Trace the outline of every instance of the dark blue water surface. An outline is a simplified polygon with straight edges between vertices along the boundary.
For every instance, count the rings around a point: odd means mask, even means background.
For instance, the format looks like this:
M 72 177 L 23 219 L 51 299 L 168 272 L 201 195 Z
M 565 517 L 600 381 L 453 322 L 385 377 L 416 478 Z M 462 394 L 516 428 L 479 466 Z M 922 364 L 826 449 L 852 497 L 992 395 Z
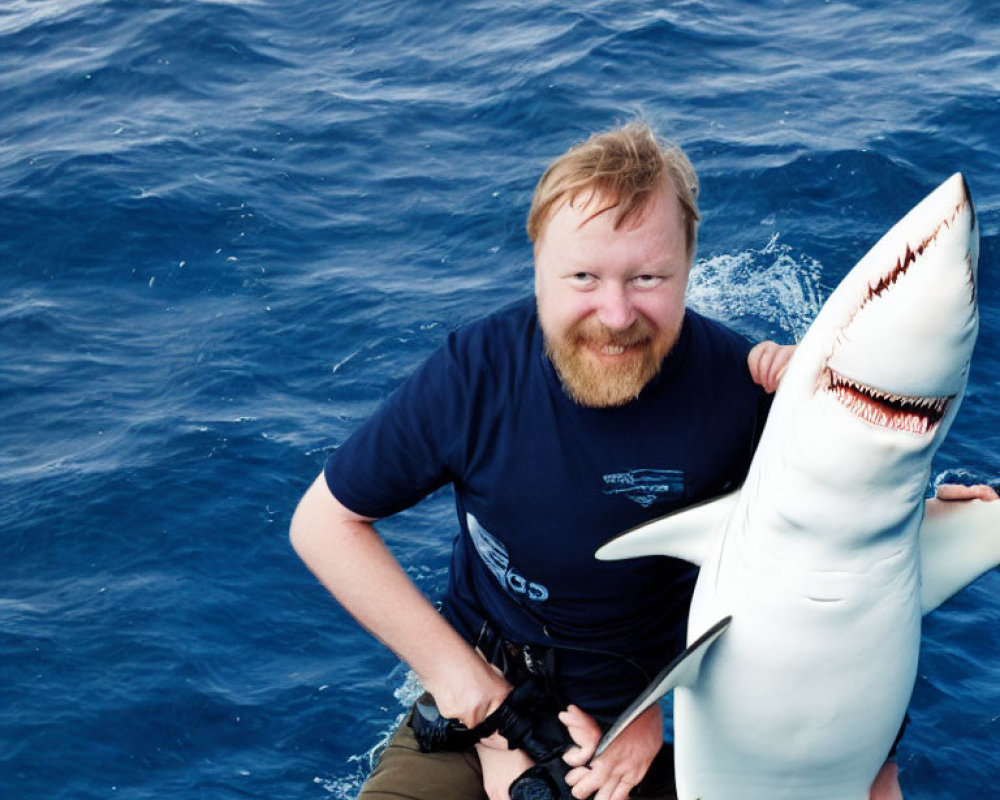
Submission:
M 964 408 L 934 468 L 1000 475 L 1000 15 L 995 4 L 952 0 L 904 2 L 565 2 L 323 2 L 290 0 L 6 0 L 0 7 L 0 794 L 4 798 L 352 798 L 368 768 L 368 753 L 400 713 L 406 670 L 353 624 L 292 555 L 286 535 L 290 512 L 328 453 L 454 327 L 531 290 L 531 257 L 522 222 L 534 183 L 547 161 L 589 133 L 640 114 L 688 150 L 702 177 L 704 221 L 691 302 L 749 334 L 792 340 L 854 261 L 910 206 L 954 170 L 967 173 L 980 213 L 982 333 Z M 994 570 L 927 620 L 921 668 L 900 765 L 908 799 L 995 797 L 1000 768 L 1000 573 Z M 431 594 L 441 591 L 454 514 L 444 493 L 381 527 L 414 578 Z

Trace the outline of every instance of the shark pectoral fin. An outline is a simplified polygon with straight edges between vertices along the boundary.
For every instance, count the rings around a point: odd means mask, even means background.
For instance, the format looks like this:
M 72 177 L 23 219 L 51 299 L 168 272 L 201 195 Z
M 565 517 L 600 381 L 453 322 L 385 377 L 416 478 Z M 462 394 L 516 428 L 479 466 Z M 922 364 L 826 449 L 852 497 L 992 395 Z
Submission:
M 715 641 L 727 628 L 732 620 L 732 616 L 727 616 L 716 623 L 673 660 L 665 669 L 660 672 L 650 685 L 619 717 L 601 740 L 594 755 L 594 759 L 600 755 L 622 731 L 644 711 L 674 688 L 693 684 L 699 673 L 704 655 Z
M 604 545 L 597 551 L 596 557 L 601 560 L 616 560 L 653 555 L 661 555 L 679 558 L 700 566 L 704 561 L 714 541 L 712 533 L 721 530 L 735 508 L 739 494 L 739 490 L 729 494 L 665 516 L 627 531 Z
M 1000 501 L 971 500 L 944 504 L 938 512 L 926 514 L 920 533 L 921 602 L 923 614 L 929 613 L 989 569 L 1000 564 Z

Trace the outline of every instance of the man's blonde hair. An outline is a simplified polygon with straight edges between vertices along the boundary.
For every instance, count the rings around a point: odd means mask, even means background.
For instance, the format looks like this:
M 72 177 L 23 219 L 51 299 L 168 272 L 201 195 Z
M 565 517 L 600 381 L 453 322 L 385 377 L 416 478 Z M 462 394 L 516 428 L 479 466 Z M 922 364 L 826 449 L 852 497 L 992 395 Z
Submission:
M 553 162 L 544 173 L 535 189 L 527 222 L 527 234 L 537 244 L 549 219 L 564 202 L 573 202 L 583 193 L 602 202 L 594 215 L 613 209 L 615 230 L 642 211 L 655 191 L 667 181 L 679 200 L 686 236 L 686 247 L 689 260 L 693 259 L 696 245 L 699 214 L 697 207 L 698 178 L 688 158 L 680 148 L 659 139 L 647 123 L 636 121 L 617 129 L 595 135 L 572 148 Z

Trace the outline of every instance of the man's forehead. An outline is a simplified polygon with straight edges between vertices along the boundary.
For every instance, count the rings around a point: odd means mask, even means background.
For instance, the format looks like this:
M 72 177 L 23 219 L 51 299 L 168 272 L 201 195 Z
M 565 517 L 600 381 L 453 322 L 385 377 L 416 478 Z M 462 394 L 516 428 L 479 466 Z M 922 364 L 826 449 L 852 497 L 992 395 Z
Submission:
M 574 227 L 578 230 L 594 220 L 610 217 L 613 229 L 631 230 L 639 227 L 644 223 L 659 199 L 664 195 L 669 194 L 669 186 L 664 182 L 640 197 L 627 198 L 620 192 L 615 192 L 613 188 L 596 186 L 582 187 L 569 195 L 553 209 L 549 222 L 562 211 L 569 209 L 579 219 Z

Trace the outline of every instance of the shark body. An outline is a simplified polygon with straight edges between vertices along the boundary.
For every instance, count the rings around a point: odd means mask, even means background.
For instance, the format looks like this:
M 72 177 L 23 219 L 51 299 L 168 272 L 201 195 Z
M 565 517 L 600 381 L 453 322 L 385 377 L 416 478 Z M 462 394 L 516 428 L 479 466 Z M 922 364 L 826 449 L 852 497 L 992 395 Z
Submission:
M 977 297 L 978 225 L 967 183 L 957 173 L 910 211 L 854 267 L 824 305 L 786 369 L 745 484 L 734 494 L 653 522 L 615 539 L 597 552 L 603 560 L 658 554 L 680 557 L 701 566 L 688 621 L 689 648 L 620 719 L 601 743 L 599 752 L 639 713 L 673 688 L 676 769 L 679 800 L 864 800 L 899 730 L 915 682 L 922 616 L 1000 561 L 1000 503 L 965 502 L 957 511 L 925 519 L 924 497 L 934 455 L 954 419 L 964 393 L 978 327 Z

